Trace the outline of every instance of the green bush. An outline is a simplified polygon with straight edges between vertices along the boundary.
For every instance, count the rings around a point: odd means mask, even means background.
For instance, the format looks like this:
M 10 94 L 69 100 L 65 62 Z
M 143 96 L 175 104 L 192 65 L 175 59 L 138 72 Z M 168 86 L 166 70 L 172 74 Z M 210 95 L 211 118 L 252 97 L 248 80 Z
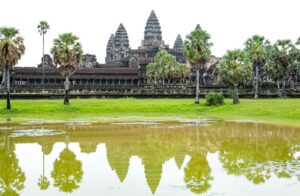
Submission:
M 224 104 L 224 97 L 221 93 L 211 92 L 209 93 L 205 96 L 206 100 L 206 105 L 210 106 L 215 105 L 220 105 Z

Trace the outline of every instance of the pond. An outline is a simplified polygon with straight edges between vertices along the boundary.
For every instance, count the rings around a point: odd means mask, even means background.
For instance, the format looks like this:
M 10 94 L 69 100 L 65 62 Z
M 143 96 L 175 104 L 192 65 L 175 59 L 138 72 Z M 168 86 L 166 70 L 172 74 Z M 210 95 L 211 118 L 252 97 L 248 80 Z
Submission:
M 253 195 L 257 196 L 278 195 L 298 196 L 300 192 L 300 128 L 265 124 L 254 122 L 198 121 L 200 122 L 150 122 L 116 123 L 33 123 L 13 124 L 8 122 L 0 124 L 0 195 L 44 196 L 75 195 L 81 196 L 86 195 L 125 195 L 136 196 L 147 195 L 176 196 L 199 195 Z

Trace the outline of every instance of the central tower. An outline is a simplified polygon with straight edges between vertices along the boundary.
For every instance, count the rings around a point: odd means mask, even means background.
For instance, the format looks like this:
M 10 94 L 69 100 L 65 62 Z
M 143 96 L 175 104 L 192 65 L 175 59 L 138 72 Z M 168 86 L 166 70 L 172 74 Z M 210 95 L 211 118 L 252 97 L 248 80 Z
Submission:
M 140 47 L 138 48 L 142 49 L 145 49 L 158 48 L 163 44 L 162 37 L 162 33 L 161 29 L 160 24 L 156 15 L 154 11 L 152 10 L 150 15 L 148 19 L 145 27 L 144 36 L 144 40 L 142 40 L 142 43 Z

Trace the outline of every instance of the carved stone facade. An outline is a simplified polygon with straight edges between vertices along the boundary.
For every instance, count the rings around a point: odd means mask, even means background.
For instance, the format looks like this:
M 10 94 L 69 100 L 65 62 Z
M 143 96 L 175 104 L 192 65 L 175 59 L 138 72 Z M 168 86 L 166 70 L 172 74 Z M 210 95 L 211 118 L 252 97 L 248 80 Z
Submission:
M 44 57 L 44 68 L 55 68 L 58 67 L 54 64 L 52 59 L 50 55 L 49 54 L 45 54 Z M 38 64 L 38 68 L 43 68 L 43 58 L 41 58 L 41 62 L 42 63 Z
M 158 48 L 162 46 L 160 45 L 164 45 L 162 38 L 162 33 L 161 29 L 160 24 L 156 15 L 153 9 L 146 23 L 144 34 L 144 40 L 142 40 L 142 43 L 139 49 L 145 49 Z
M 100 64 L 97 61 L 96 55 L 88 54 L 86 54 L 82 56 L 82 59 L 79 67 L 82 68 L 94 68 L 98 66 Z
M 180 34 L 179 33 L 174 43 L 173 49 L 178 51 L 182 51 L 183 49 L 183 41 Z
M 128 35 L 126 30 L 123 24 L 121 23 L 118 28 L 114 36 L 113 34 L 112 34 L 108 42 L 106 52 L 106 63 L 117 64 L 119 64 L 123 58 L 125 58 L 129 56 L 130 47 Z

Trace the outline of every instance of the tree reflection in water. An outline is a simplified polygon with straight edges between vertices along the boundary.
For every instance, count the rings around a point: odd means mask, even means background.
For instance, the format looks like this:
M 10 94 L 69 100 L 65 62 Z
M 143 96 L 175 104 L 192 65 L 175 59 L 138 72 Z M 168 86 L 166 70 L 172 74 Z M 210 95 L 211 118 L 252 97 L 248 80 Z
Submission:
M 211 186 L 211 180 L 212 182 L 213 178 L 211 175 L 211 169 L 206 158 L 206 154 L 201 154 L 197 153 L 193 155 L 184 169 L 184 174 L 185 174 L 184 178 L 184 182 L 186 183 L 187 188 L 188 188 L 193 192 L 198 194 L 207 192 L 207 191 Z
M 220 163 L 228 175 L 234 175 L 243 177 L 253 184 L 262 184 L 273 178 L 297 178 L 300 182 L 300 130 L 296 128 L 250 123 L 236 123 L 218 122 L 208 126 L 196 126 L 189 124 L 174 124 L 163 123 L 159 125 L 109 124 L 77 126 L 73 127 L 61 125 L 55 125 L 46 129 L 64 130 L 74 143 L 78 143 L 82 153 L 90 154 L 97 151 L 97 145 L 101 143 L 105 144 L 107 157 L 111 170 L 115 172 L 121 184 L 125 181 L 130 167 L 130 160 L 133 155 L 139 157 L 144 168 L 145 181 L 153 195 L 159 188 L 160 182 L 164 172 L 164 164 L 168 161 L 174 159 L 178 169 L 184 173 L 183 183 L 192 193 L 201 194 L 206 193 L 213 189 L 215 178 L 212 174 L 214 168 L 211 168 L 207 156 L 210 152 L 219 157 Z M 43 153 L 43 171 L 38 184 L 41 189 L 47 189 L 50 184 L 44 170 L 44 155 L 49 154 L 54 144 L 60 142 L 66 142 L 66 146 L 54 162 L 51 176 L 54 181 L 52 186 L 58 187 L 60 191 L 71 193 L 78 188 L 83 175 L 82 162 L 76 159 L 76 154 L 69 149 L 67 136 L 57 134 L 52 136 L 14 138 L 15 143 L 38 143 L 42 145 Z M 19 192 L 24 186 L 25 176 L 18 164 L 12 143 L 8 144 L 8 137 L 3 136 L 2 143 L 11 148 L 0 146 L 1 152 L 0 163 L 1 193 Z M 184 157 L 190 157 L 186 165 Z
M 79 185 L 78 185 L 81 181 L 83 173 L 81 161 L 77 160 L 76 157 L 75 153 L 70 150 L 67 144 L 65 149 L 60 153 L 59 158 L 54 161 L 54 167 L 52 172 L 51 175 L 54 180 L 54 186 L 59 188 L 60 191 L 66 192 L 70 193 L 79 188 Z
M 18 196 L 20 191 L 24 189 L 25 175 L 20 166 L 19 167 L 19 162 L 14 151 L 15 150 L 15 146 L 13 142 L 10 140 L 13 140 L 6 135 L 2 137 L 2 140 L 3 146 L 0 146 L 0 195 L 3 196 Z

